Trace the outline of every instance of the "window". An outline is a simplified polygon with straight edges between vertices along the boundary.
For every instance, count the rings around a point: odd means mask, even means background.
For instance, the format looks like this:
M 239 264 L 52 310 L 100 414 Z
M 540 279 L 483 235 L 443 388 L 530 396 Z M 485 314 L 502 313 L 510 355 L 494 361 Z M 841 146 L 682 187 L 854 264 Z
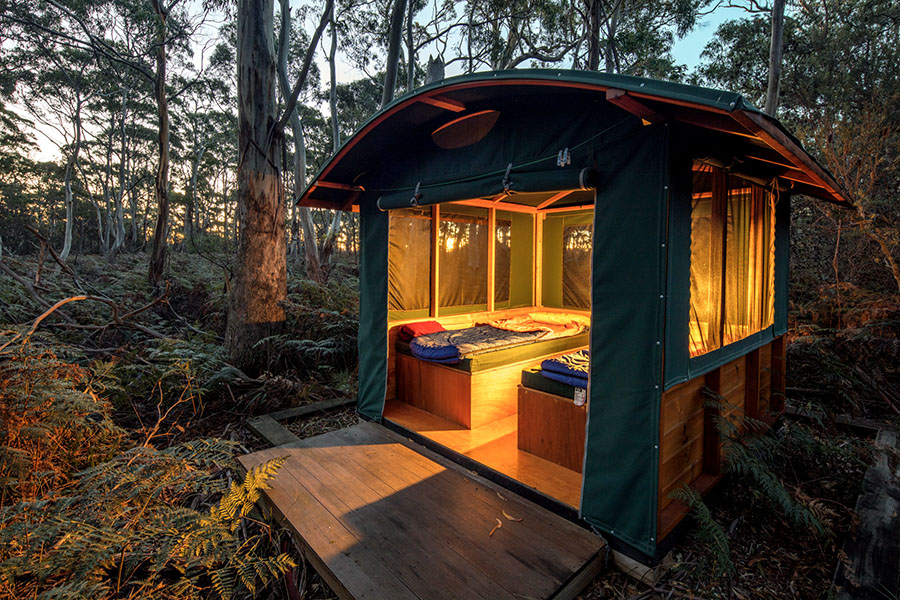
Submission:
M 508 213 L 497 211 L 496 215 L 494 240 L 495 256 L 494 293 L 495 307 L 502 305 L 508 306 L 510 299 L 512 222 Z
M 739 340 L 764 329 L 774 322 L 774 197 L 759 186 L 710 166 L 698 164 L 694 167 L 691 223 L 690 356 L 698 356 Z
M 564 225 L 563 230 L 562 267 L 562 303 L 564 307 L 590 309 L 591 260 L 592 254 L 592 224 Z
M 413 318 L 421 316 L 427 316 L 430 302 L 431 220 L 431 208 L 421 208 L 399 209 L 392 212 L 390 216 L 389 243 L 388 261 L 389 265 L 388 292 L 388 309 L 393 312 L 395 318 Z
M 487 304 L 488 243 L 491 237 L 488 230 L 489 213 L 488 209 L 463 206 L 443 205 L 440 212 L 438 272 L 439 284 L 439 307 L 483 305 Z
M 493 310 L 532 305 L 533 273 L 534 217 L 529 214 L 448 203 L 437 206 L 392 210 L 390 214 L 388 263 L 388 307 L 390 320 L 416 319 L 436 315 L 447 315 L 488 310 L 489 279 L 493 278 Z M 430 305 L 436 295 L 437 306 Z

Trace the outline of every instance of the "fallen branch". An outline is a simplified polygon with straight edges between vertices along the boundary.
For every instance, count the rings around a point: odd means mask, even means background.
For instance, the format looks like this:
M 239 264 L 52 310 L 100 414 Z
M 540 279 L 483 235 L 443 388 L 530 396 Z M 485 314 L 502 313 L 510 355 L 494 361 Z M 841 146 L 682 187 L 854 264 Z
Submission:
M 31 297 L 37 304 L 45 309 L 49 309 L 51 305 L 39 295 L 33 283 L 27 279 L 21 276 L 7 266 L 4 261 L 0 260 L 0 272 L 4 273 L 22 285 Z M 60 317 L 70 323 L 74 323 L 74 321 L 63 313 L 60 313 Z
M 72 322 L 65 324 L 55 324 L 53 325 L 71 328 L 103 331 L 114 325 L 121 327 L 131 327 L 157 339 L 167 339 L 164 335 L 137 323 L 128 323 L 124 321 L 147 310 L 153 306 L 167 300 L 169 291 L 167 286 L 165 293 L 143 307 L 129 312 L 124 315 L 119 315 L 119 306 L 113 300 L 104 297 L 85 295 L 69 297 L 58 301 L 35 319 L 27 333 L 23 334 L 19 333 L 0 347 L 0 352 L 20 338 L 28 338 L 36 331 L 42 321 L 67 303 L 85 300 L 98 302 L 108 305 L 112 310 L 112 321 L 104 325 L 85 325 Z

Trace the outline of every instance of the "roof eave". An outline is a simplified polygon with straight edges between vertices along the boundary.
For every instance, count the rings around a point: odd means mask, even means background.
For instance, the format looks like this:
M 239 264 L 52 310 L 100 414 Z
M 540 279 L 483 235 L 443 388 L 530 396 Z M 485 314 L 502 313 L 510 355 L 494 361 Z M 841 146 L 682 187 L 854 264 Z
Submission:
M 466 78 L 462 81 L 449 81 L 429 85 L 402 96 L 375 115 L 347 140 L 333 157 L 329 159 L 302 194 L 298 202 L 301 206 L 349 210 L 358 202 L 362 188 L 348 183 L 328 181 L 327 177 L 334 165 L 340 162 L 347 152 L 381 123 L 410 105 L 419 102 L 434 104 L 452 102 L 443 96 L 457 90 L 486 86 L 511 85 L 539 85 L 592 90 L 602 92 L 619 89 L 613 86 L 571 80 L 530 77 L 516 77 L 507 75 L 503 77 Z M 735 106 L 728 109 L 703 103 L 651 94 L 634 88 L 626 90 L 629 96 L 716 114 L 725 119 L 732 118 L 738 127 L 725 133 L 752 137 L 760 140 L 813 180 L 806 187 L 807 193 L 818 191 L 814 196 L 846 208 L 852 207 L 852 201 L 847 191 L 774 120 L 760 113 Z M 346 196 L 340 201 L 331 202 L 308 197 L 318 187 L 328 187 L 346 191 Z M 451 104 L 447 109 L 454 110 Z

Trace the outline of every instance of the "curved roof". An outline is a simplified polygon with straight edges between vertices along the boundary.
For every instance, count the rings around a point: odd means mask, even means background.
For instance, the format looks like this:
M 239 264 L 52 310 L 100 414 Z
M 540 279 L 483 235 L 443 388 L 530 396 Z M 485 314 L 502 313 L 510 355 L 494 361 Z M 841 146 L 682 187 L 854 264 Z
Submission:
M 677 83 L 588 71 L 536 69 L 478 73 L 450 78 L 424 86 L 396 99 L 373 116 L 329 159 L 298 200 L 302 205 L 347 210 L 368 192 L 392 179 L 391 166 L 399 158 L 414 160 L 417 152 L 423 152 L 422 139 L 462 116 L 482 112 L 534 106 L 535 111 L 565 110 L 570 103 L 603 100 L 649 124 L 664 122 L 678 123 L 696 133 L 695 152 L 713 162 L 758 175 L 759 179 L 777 182 L 793 191 L 847 206 L 851 204 L 851 198 L 829 172 L 804 150 L 800 142 L 776 120 L 764 114 L 739 94 Z M 405 186 L 388 191 L 406 190 L 410 182 L 399 182 Z

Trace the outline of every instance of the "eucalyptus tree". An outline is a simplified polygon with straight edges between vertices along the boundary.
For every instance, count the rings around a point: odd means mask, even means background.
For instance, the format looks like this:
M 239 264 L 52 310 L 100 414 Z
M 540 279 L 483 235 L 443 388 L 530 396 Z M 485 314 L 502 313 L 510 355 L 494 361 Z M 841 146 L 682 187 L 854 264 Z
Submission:
M 54 40 L 76 49 L 92 52 L 94 56 L 123 68 L 132 69 L 143 77 L 155 102 L 157 117 L 157 164 L 155 180 L 156 221 L 148 275 L 150 283 L 158 286 L 165 268 L 169 210 L 169 101 L 183 91 L 169 89 L 167 76 L 170 57 L 180 58 L 191 52 L 190 42 L 200 28 L 205 15 L 205 6 L 200 13 L 190 12 L 198 7 L 181 0 L 104 0 L 92 3 L 81 0 L 27 0 L 20 3 L 0 5 L 0 18 L 14 22 L 49 41 Z M 120 42 L 125 32 L 132 33 L 137 41 L 132 48 Z
M 77 173 L 79 158 L 86 134 L 84 127 L 85 110 L 95 91 L 92 79 L 96 72 L 92 54 L 83 50 L 70 48 L 55 40 L 46 41 L 39 38 L 30 29 L 23 29 L 14 52 L 20 55 L 19 59 L 31 65 L 31 69 L 20 74 L 15 97 L 21 106 L 25 107 L 47 141 L 57 147 L 65 163 L 63 180 L 65 215 L 63 242 L 59 255 L 62 260 L 67 260 L 72 248 L 75 202 L 73 191 L 73 181 Z
M 240 224 L 236 269 L 229 304 L 226 345 L 232 360 L 243 366 L 260 362 L 253 345 L 283 328 L 285 316 L 281 303 L 286 297 L 285 205 L 281 177 L 283 136 L 311 68 L 315 50 L 328 20 L 333 0 L 327 0 L 294 85 L 285 96 L 285 107 L 279 116 L 276 105 L 277 72 L 274 45 L 274 6 L 272 0 L 239 0 L 237 16 L 237 68 L 239 152 L 238 167 L 238 220 Z
M 894 108 L 900 100 L 900 4 L 891 0 L 824 0 L 819 3 L 797 3 L 784 17 L 784 63 L 780 81 L 780 114 L 842 182 L 854 198 L 854 210 L 836 213 L 818 203 L 825 211 L 824 215 L 834 221 L 834 237 L 839 222 L 851 222 L 859 240 L 840 246 L 856 256 L 851 266 L 858 271 L 862 265 L 880 264 L 890 283 L 900 291 L 900 218 L 895 207 L 900 181 L 900 114 Z M 771 37 L 771 15 L 762 12 L 743 19 L 726 22 L 719 27 L 714 38 L 706 47 L 696 79 L 707 84 L 739 91 L 762 107 L 767 94 Z M 880 256 L 876 263 L 871 256 Z

